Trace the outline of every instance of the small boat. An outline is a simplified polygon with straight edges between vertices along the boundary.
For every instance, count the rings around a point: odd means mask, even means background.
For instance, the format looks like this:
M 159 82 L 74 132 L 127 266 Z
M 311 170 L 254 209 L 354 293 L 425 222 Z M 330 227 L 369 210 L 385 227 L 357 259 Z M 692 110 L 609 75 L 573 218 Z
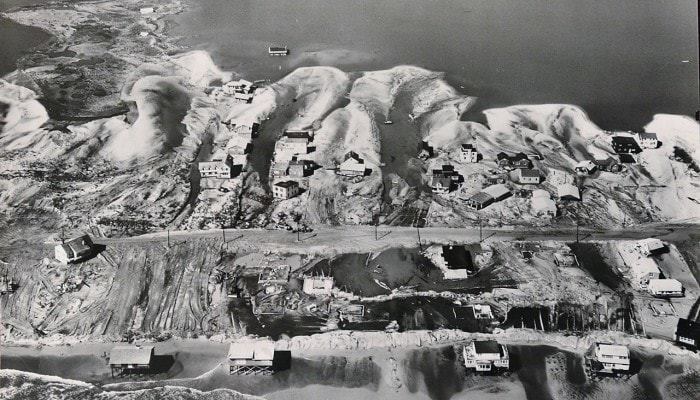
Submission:
M 289 53 L 289 49 L 285 46 L 272 46 L 268 47 L 268 54 L 272 56 L 287 56 Z
M 376 284 L 383 288 L 387 290 L 391 290 L 386 284 L 382 282 L 375 278 L 374 280 Z

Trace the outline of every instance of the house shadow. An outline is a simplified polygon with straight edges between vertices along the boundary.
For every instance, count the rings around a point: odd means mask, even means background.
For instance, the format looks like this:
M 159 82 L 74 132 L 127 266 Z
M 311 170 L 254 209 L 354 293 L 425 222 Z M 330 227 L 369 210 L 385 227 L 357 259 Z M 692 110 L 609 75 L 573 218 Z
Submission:
M 154 374 L 158 374 L 167 373 L 172 367 L 175 363 L 175 357 L 172 355 L 154 355 L 151 360 L 151 365 L 148 373 Z
M 274 372 L 278 372 L 287 370 L 291 369 L 291 365 L 292 361 L 291 351 L 282 351 L 278 350 L 274 352 L 273 363 L 273 368 Z
M 89 261 L 95 258 L 101 253 L 106 250 L 106 245 L 102 244 L 93 244 L 90 249 L 90 252 L 81 258 L 79 261 L 75 262 L 77 264 Z

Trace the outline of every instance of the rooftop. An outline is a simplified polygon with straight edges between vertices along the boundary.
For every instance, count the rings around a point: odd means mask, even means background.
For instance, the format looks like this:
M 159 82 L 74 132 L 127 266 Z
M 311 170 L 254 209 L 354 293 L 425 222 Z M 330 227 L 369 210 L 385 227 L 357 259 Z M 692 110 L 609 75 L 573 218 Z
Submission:
M 497 341 L 493 340 L 485 340 L 483 341 L 474 341 L 474 346 L 476 354 L 492 354 L 501 353 L 501 345 Z
M 637 134 L 640 139 L 652 139 L 657 140 L 657 136 L 656 133 L 648 132 L 641 132 Z
M 539 178 L 540 174 L 538 170 L 536 169 L 518 169 L 519 173 L 521 177 Z
M 623 357 L 629 357 L 629 350 L 626 346 L 610 344 L 602 343 L 597 343 L 596 345 L 598 349 L 602 354 L 610 356 Z
M 290 188 L 296 186 L 298 186 L 298 183 L 295 181 L 290 181 L 292 180 L 288 181 L 284 181 L 275 183 L 275 186 L 286 188 Z
M 155 346 L 149 345 L 138 346 L 136 345 L 120 345 L 114 347 L 110 352 L 109 363 L 114 365 L 127 364 L 150 364 L 151 358 Z
M 244 359 L 262 361 L 269 361 L 274 359 L 274 342 L 267 340 L 260 340 L 262 341 L 246 342 L 239 342 L 231 343 L 228 354 L 228 359 Z

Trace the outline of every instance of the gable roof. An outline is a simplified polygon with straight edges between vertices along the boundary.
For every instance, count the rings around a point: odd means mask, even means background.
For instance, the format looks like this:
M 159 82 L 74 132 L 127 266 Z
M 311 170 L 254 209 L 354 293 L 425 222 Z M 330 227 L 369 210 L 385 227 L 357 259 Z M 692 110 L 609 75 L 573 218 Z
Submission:
M 151 345 L 143 345 L 139 346 L 135 345 L 117 345 L 110 351 L 109 364 L 113 365 L 130 364 L 150 364 L 151 358 L 155 347 Z

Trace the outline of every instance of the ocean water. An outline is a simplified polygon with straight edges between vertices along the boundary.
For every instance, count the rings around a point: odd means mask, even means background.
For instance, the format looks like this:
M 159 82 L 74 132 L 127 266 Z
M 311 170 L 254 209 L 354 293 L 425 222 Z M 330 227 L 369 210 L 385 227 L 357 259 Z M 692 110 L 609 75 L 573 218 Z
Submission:
M 0 17 L 0 77 L 15 70 L 16 68 L 16 62 L 25 52 L 49 39 L 51 35 L 37 28 L 18 24 L 8 19 Z M 46 3 L 51 0 L 0 0 L 0 13 L 14 7 Z
M 378 69 L 409 63 L 445 73 L 448 80 L 463 92 L 481 98 L 468 118 L 478 118 L 484 108 L 529 103 L 570 103 L 582 106 L 601 127 L 612 129 L 636 129 L 648 122 L 655 113 L 675 113 L 693 115 L 698 107 L 698 41 L 697 2 L 692 0 L 657 1 L 653 0 L 433 0 L 429 1 L 411 0 L 377 1 L 369 0 L 242 0 L 191 0 L 189 10 L 172 18 L 175 23 L 171 33 L 182 38 L 181 43 L 189 47 L 209 50 L 220 65 L 254 79 L 277 79 L 299 66 L 332 65 L 347 71 Z M 266 51 L 269 45 L 288 45 L 291 51 L 289 57 L 269 57 Z

